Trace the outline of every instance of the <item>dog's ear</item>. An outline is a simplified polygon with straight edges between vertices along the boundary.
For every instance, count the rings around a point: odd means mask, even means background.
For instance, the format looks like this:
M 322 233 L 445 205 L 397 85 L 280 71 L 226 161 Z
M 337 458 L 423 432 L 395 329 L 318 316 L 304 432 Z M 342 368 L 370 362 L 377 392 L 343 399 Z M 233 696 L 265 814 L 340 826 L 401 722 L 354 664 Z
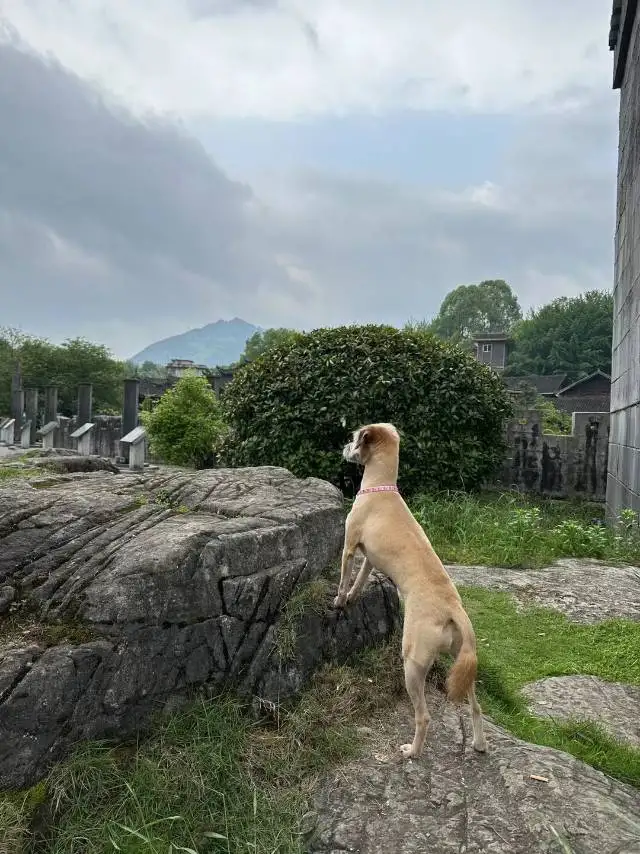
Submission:
M 358 435 L 355 446 L 356 451 L 357 450 L 368 445 L 372 439 L 372 430 L 369 428 L 363 428 L 359 430 Z

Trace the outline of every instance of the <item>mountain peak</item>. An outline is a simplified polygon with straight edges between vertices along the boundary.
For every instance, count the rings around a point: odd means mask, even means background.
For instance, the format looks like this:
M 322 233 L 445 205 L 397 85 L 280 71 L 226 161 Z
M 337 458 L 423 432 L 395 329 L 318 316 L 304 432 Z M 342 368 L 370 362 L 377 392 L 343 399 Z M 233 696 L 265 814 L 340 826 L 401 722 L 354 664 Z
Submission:
M 131 361 L 138 364 L 149 361 L 164 365 L 174 358 L 191 359 L 196 363 L 214 367 L 218 365 L 227 365 L 237 361 L 244 350 L 247 339 L 257 331 L 258 327 L 238 317 L 229 320 L 219 319 L 204 326 L 155 342 L 131 357 Z

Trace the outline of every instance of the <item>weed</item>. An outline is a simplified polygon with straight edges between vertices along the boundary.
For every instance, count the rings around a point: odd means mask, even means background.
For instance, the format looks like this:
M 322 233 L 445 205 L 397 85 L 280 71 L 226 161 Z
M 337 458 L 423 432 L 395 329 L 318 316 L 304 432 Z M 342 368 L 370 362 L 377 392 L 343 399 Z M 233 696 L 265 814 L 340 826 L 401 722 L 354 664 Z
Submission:
M 327 604 L 330 583 L 328 579 L 323 576 L 301 585 L 288 600 L 282 610 L 279 621 L 276 625 L 275 646 L 282 661 L 288 661 L 292 659 L 295 653 L 298 628 L 302 617 L 310 612 L 318 614 L 322 612 Z
M 640 564 L 640 532 L 636 513 L 624 512 L 614 526 L 604 525 L 602 504 L 540 499 L 536 500 L 516 494 L 488 495 L 475 496 L 461 493 L 448 493 L 434 496 L 423 496 L 412 502 L 412 510 L 428 534 L 436 551 L 444 562 L 506 566 L 543 566 L 563 557 L 596 558 L 616 563 Z

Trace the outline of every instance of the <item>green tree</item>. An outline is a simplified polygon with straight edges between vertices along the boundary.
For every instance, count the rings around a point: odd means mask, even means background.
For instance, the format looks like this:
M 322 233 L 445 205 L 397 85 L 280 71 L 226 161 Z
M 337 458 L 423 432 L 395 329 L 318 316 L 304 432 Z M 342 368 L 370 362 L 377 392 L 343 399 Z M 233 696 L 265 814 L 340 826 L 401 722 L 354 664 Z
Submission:
M 127 374 L 131 377 L 137 377 L 143 379 L 147 378 L 150 379 L 165 380 L 168 375 L 166 366 L 147 360 L 142 363 L 138 364 L 131 362 L 126 363 Z
M 224 427 L 219 402 L 206 378 L 188 374 L 179 380 L 173 388 L 166 391 L 151 412 L 141 412 L 142 421 L 149 435 L 151 452 L 168 464 L 204 468 L 213 465 L 214 449 Z
M 369 421 L 392 421 L 404 433 L 399 484 L 408 492 L 479 487 L 503 459 L 502 428 L 510 408 L 503 380 L 460 349 L 421 332 L 400 331 L 392 327 L 368 325 L 317 330 L 272 348 L 259 359 L 240 367 L 226 390 L 221 402 L 228 429 L 220 450 L 223 463 L 233 465 L 281 465 L 300 476 L 316 476 L 340 485 L 345 471 L 340 454 L 350 431 Z
M 502 280 L 486 280 L 476 284 L 459 286 L 449 293 L 442 302 L 438 314 L 427 326 L 428 330 L 443 339 L 462 344 L 469 342 L 474 334 L 480 332 L 509 332 L 523 316 L 517 298 L 508 284 Z M 422 324 L 410 324 L 415 328 Z
M 574 298 L 561 297 L 537 310 L 531 311 L 528 317 L 517 325 L 514 331 L 515 345 L 506 370 L 513 375 L 566 373 L 572 382 L 599 369 L 611 374 L 612 325 L 613 319 L 613 296 L 607 292 L 593 290 Z
M 253 361 L 267 351 L 279 345 L 295 341 L 301 333 L 295 330 L 287 328 L 270 328 L 262 331 L 256 331 L 246 342 L 244 351 L 240 358 L 240 363 Z
M 3 412 L 8 411 L 11 379 L 16 359 L 20 362 L 23 385 L 43 388 L 48 385 L 58 385 L 59 413 L 66 415 L 75 415 L 78 384 L 90 381 L 93 385 L 93 408 L 96 413 L 117 413 L 121 411 L 122 401 L 122 384 L 126 374 L 125 363 L 114 359 L 106 347 L 78 338 L 66 341 L 60 347 L 46 340 L 13 331 L 0 330 L 0 407 Z

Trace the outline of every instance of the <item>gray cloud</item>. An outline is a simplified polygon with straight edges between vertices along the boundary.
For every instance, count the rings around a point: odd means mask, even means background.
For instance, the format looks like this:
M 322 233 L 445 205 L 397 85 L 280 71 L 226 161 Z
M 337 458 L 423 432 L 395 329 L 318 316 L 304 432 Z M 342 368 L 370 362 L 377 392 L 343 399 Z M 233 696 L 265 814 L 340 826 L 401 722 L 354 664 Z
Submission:
M 248 9 L 259 10 L 269 10 L 279 6 L 279 0 L 186 0 L 187 7 L 192 16 L 197 19 L 220 15 L 221 14 L 234 14 Z
M 0 282 L 3 322 L 54 337 L 83 333 L 112 345 L 122 355 L 129 355 L 155 339 L 235 313 L 263 325 L 317 326 L 325 323 L 364 320 L 397 322 L 434 313 L 446 292 L 456 285 L 500 276 L 511 282 L 525 304 L 538 304 L 564 292 L 606 285 L 611 281 L 615 180 L 615 97 L 576 90 L 558 95 L 558 110 L 524 119 L 506 151 L 496 185 L 471 196 L 307 171 L 263 195 L 261 204 L 248 186 L 227 179 L 200 144 L 174 124 L 157 117 L 136 118 L 55 63 L 14 44 L 0 42 Z
M 409 316 L 431 316 L 451 287 L 488 278 L 505 278 L 511 283 L 525 306 L 539 305 L 563 293 L 576 293 L 592 287 L 610 287 L 613 273 L 612 256 L 615 202 L 616 140 L 616 104 L 613 95 L 575 91 L 559 95 L 558 110 L 542 115 L 533 112 L 520 123 L 519 131 L 507 149 L 495 187 L 486 188 L 486 205 L 467 197 L 447 195 L 431 189 L 333 176 L 309 171 L 298 175 L 288 198 L 309 198 L 309 204 L 288 213 L 285 201 L 281 205 L 280 233 L 274 239 L 287 240 L 293 254 L 303 260 L 319 281 L 332 283 L 334 319 L 367 317 L 401 322 Z
M 48 277 L 70 287 L 75 277 L 85 278 L 87 303 L 94 300 L 96 312 L 113 310 L 126 299 L 135 312 L 149 309 L 149 301 L 184 300 L 206 288 L 253 289 L 258 279 L 278 274 L 261 241 L 253 210 L 255 201 L 249 187 L 229 180 L 215 165 L 199 143 L 168 122 L 157 117 L 135 118 L 54 62 L 48 61 L 14 44 L 0 43 L 0 114 L 4 117 L 0 142 L 0 256 L 4 308 L 13 317 L 25 306 L 37 312 L 36 299 L 50 312 Z M 41 277 L 26 277 L 27 269 L 41 266 Z M 88 278 L 90 274 L 108 286 L 93 288 Z

